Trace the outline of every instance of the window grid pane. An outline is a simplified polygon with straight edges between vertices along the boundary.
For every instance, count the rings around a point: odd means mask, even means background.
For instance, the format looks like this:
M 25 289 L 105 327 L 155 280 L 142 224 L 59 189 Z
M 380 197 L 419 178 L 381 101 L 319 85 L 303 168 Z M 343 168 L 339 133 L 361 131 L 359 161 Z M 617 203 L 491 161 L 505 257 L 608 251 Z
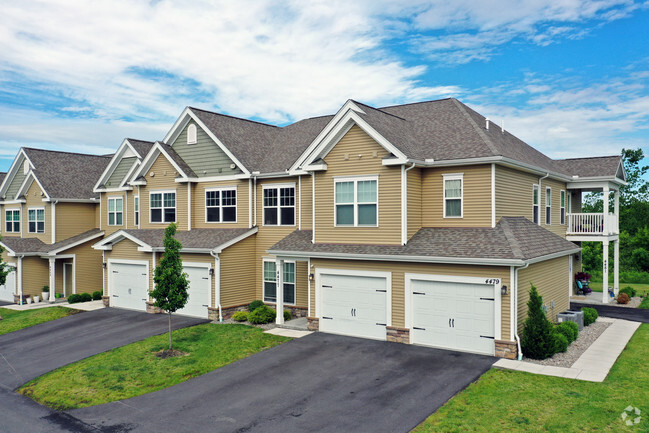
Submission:
M 336 182 L 336 204 L 349 203 L 353 203 L 354 199 L 354 182 Z
M 155 208 L 160 208 L 162 205 L 162 195 L 160 194 L 151 194 L 150 198 L 151 204 L 150 202 L 150 207 Z
M 445 198 L 461 198 L 461 182 L 463 181 L 459 180 L 446 180 L 445 183 L 446 187 L 445 188 Z
M 295 264 L 293 263 L 284 263 L 284 266 L 283 279 L 285 283 L 295 283 Z
M 448 217 L 460 217 L 461 215 L 461 200 L 457 199 L 447 199 L 446 202 L 446 212 L 445 216 Z
M 175 207 L 175 193 L 165 193 L 164 196 L 164 207 Z
M 357 184 L 357 201 L 360 203 L 375 203 L 377 200 L 377 182 L 373 180 L 371 181 L 359 181 Z

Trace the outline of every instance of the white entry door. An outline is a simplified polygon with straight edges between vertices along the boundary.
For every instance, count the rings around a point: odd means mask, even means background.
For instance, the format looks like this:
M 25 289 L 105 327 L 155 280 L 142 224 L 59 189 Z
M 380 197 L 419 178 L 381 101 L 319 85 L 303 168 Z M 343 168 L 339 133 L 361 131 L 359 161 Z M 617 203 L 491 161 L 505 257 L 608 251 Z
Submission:
M 183 309 L 177 311 L 178 314 L 203 318 L 207 318 L 208 314 L 208 306 L 210 305 L 211 291 L 211 279 L 209 266 L 199 264 L 195 265 L 189 264 L 184 264 L 183 270 L 188 276 L 189 287 L 188 289 L 189 297 L 187 303 Z
M 14 295 L 16 291 L 16 271 L 14 267 L 10 267 L 9 269 L 11 272 L 7 275 L 5 284 L 0 286 L 0 301 L 14 302 Z
M 380 273 L 376 276 L 366 275 L 355 275 L 348 271 L 328 271 L 319 273 L 320 303 L 320 331 L 359 337 L 386 340 L 386 326 L 390 324 L 389 317 L 389 303 L 390 281 L 389 276 L 378 276 L 386 273 Z
M 149 279 L 147 262 L 109 262 L 109 268 L 110 306 L 142 311 L 146 311 L 146 302 L 149 298 L 148 293 Z
M 411 342 L 417 344 L 455 350 L 493 355 L 495 348 L 494 342 L 495 336 L 495 293 L 494 284 L 488 284 L 410 279 L 407 287 L 411 300 Z

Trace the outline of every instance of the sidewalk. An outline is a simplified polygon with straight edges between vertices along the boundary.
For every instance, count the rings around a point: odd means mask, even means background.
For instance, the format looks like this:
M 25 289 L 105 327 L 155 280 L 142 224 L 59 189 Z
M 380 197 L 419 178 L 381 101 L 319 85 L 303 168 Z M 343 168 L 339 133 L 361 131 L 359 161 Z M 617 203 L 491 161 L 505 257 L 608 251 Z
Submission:
M 608 321 L 613 322 L 600 336 L 580 357 L 570 368 L 546 366 L 524 361 L 501 359 L 495 363 L 493 367 L 539 374 L 595 382 L 603 382 L 622 351 L 641 323 L 618 319 L 599 317 L 599 321 Z
M 101 299 L 96 301 L 84 302 L 80 303 L 70 304 L 66 301 L 59 301 L 52 303 L 46 301 L 42 301 L 38 303 L 24 304 L 22 305 L 14 304 L 3 306 L 1 307 L 4 308 L 14 310 L 20 310 L 18 311 L 52 307 L 57 306 L 62 306 L 74 309 L 86 311 L 91 311 L 99 309 L 105 308 Z

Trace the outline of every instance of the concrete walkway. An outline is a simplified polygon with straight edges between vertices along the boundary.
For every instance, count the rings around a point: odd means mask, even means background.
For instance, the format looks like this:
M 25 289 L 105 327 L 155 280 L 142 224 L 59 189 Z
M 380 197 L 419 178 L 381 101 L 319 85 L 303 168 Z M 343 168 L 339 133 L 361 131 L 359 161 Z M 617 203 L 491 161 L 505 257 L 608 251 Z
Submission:
M 265 331 L 265 333 L 281 336 L 293 338 L 301 338 L 308 335 L 312 333 L 311 331 L 307 331 L 287 328 L 274 328 L 269 330 Z
M 79 310 L 88 311 L 92 311 L 105 308 L 102 300 L 96 300 L 98 301 L 93 301 L 70 304 L 66 301 L 59 301 L 52 303 L 42 301 L 38 303 L 24 304 L 23 305 L 13 304 L 7 305 L 1 307 L 3 308 L 22 311 L 23 310 L 28 310 L 58 306 L 62 306 Z
M 600 336 L 580 357 L 570 368 L 551 366 L 545 366 L 530 362 L 501 359 L 495 363 L 494 367 L 538 374 L 595 382 L 603 382 L 622 351 L 640 325 L 640 323 L 625 320 L 600 317 L 597 321 L 613 322 Z

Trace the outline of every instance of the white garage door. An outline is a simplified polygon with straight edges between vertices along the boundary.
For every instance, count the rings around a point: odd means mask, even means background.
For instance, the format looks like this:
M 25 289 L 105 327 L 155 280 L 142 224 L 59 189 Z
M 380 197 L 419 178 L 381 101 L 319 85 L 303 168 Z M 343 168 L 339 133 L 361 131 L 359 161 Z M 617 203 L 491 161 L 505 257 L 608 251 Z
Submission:
M 184 264 L 183 269 L 188 276 L 189 287 L 188 289 L 189 297 L 187 303 L 183 309 L 177 311 L 178 314 L 197 317 L 207 318 L 211 292 L 211 281 L 209 273 L 209 267 L 203 266 L 193 266 L 188 264 Z
M 320 317 L 320 331 L 367 338 L 385 340 L 388 321 L 387 305 L 388 299 L 388 278 L 384 277 L 349 275 L 330 273 L 320 273 L 321 300 Z
M 143 311 L 146 311 L 146 301 L 148 301 L 148 290 L 149 280 L 146 262 L 142 263 L 133 263 L 109 262 L 109 268 L 110 306 Z
M 494 355 L 494 321 L 495 309 L 494 284 L 464 283 L 441 281 L 433 281 L 412 279 L 409 286 L 412 308 L 411 343 L 448 349 Z
M 14 294 L 16 290 L 16 272 L 14 267 L 9 267 L 10 271 L 6 278 L 5 284 L 0 286 L 0 301 L 14 302 Z

